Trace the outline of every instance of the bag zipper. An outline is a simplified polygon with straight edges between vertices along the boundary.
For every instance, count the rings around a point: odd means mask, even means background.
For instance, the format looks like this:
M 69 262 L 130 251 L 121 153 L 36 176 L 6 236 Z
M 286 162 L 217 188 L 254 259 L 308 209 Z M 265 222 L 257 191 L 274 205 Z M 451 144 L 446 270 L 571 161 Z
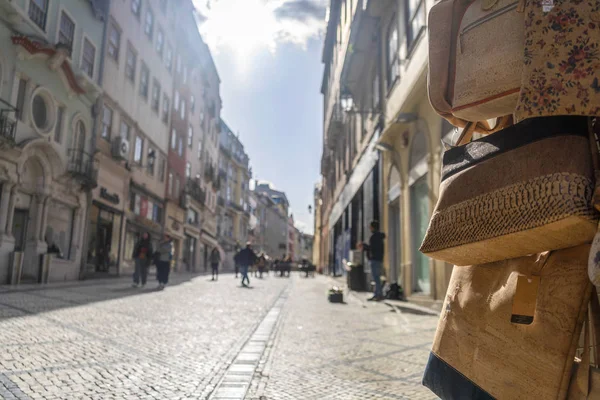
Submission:
M 516 2 L 508 5 L 495 11 L 490 13 L 483 17 L 475 21 L 464 27 L 461 31 L 459 35 L 459 44 L 460 48 L 459 49 L 460 53 L 462 53 L 463 43 L 463 35 L 469 31 L 501 15 L 511 11 L 517 9 L 519 2 Z

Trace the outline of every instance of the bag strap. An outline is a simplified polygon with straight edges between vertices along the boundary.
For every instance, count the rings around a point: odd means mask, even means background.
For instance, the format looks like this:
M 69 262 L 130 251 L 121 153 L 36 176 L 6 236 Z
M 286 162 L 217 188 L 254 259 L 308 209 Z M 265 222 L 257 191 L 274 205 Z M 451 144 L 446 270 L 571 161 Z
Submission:
M 475 132 L 483 132 L 486 134 L 490 134 L 496 132 L 505 128 L 509 126 L 513 125 L 513 118 L 512 114 L 500 117 L 499 116 L 496 126 L 493 128 L 491 128 L 487 121 L 467 122 L 457 141 L 455 146 L 461 146 L 466 144 L 470 142 Z

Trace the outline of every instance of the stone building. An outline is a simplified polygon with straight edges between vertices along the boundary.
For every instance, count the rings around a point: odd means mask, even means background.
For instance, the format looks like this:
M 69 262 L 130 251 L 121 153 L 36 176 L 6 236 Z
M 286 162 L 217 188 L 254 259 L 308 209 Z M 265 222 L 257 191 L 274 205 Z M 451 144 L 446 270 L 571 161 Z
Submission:
M 103 54 L 102 47 L 108 11 L 104 3 L 81 0 L 33 1 L 0 1 L 0 143 L 0 282 L 39 282 L 78 279 L 84 249 L 83 235 L 86 228 L 86 217 L 91 198 L 90 191 L 97 185 L 97 167 L 92 156 L 98 131 L 96 124 L 102 90 L 99 86 Z
M 453 267 L 430 259 L 418 251 L 438 195 L 441 148 L 441 139 L 452 132 L 452 127 L 438 116 L 430 106 L 427 95 L 428 38 L 426 29 L 427 13 L 432 4 L 423 0 L 411 2 L 397 0 L 372 1 L 331 0 L 324 51 L 325 70 L 322 89 L 325 111 L 322 168 L 323 185 L 316 201 L 321 204 L 320 249 L 320 264 L 331 267 L 359 241 L 368 239 L 368 222 L 372 219 L 380 220 L 383 231 L 387 234 L 385 267 L 388 280 L 400 282 L 411 299 L 422 302 L 442 300 Z M 347 239 L 339 245 L 337 237 L 345 234 Z

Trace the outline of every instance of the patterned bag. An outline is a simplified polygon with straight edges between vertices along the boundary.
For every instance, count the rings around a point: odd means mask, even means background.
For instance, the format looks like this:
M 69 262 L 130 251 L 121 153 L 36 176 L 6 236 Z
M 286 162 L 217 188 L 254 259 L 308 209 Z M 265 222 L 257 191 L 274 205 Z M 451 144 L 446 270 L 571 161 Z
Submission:
M 594 186 L 594 179 L 588 133 L 588 119 L 584 117 L 563 116 L 530 119 L 462 146 L 452 148 L 444 153 L 440 194 L 420 251 L 431 257 L 457 265 L 480 264 L 523 256 L 592 242 L 596 233 L 598 216 L 591 203 Z
M 515 113 L 516 121 L 532 117 L 558 115 L 575 115 L 600 116 L 600 0 L 528 0 L 525 9 L 525 65 L 522 73 L 521 88 Z

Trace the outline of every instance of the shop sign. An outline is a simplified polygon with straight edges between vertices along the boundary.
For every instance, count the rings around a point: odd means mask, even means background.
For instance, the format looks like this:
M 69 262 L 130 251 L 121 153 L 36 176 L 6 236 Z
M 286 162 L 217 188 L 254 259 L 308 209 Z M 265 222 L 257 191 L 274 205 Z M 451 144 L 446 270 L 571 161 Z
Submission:
M 120 197 L 116 193 L 112 193 L 108 192 L 107 188 L 103 187 L 101 187 L 100 192 L 100 197 L 105 200 L 113 204 L 119 204 L 120 201 Z

